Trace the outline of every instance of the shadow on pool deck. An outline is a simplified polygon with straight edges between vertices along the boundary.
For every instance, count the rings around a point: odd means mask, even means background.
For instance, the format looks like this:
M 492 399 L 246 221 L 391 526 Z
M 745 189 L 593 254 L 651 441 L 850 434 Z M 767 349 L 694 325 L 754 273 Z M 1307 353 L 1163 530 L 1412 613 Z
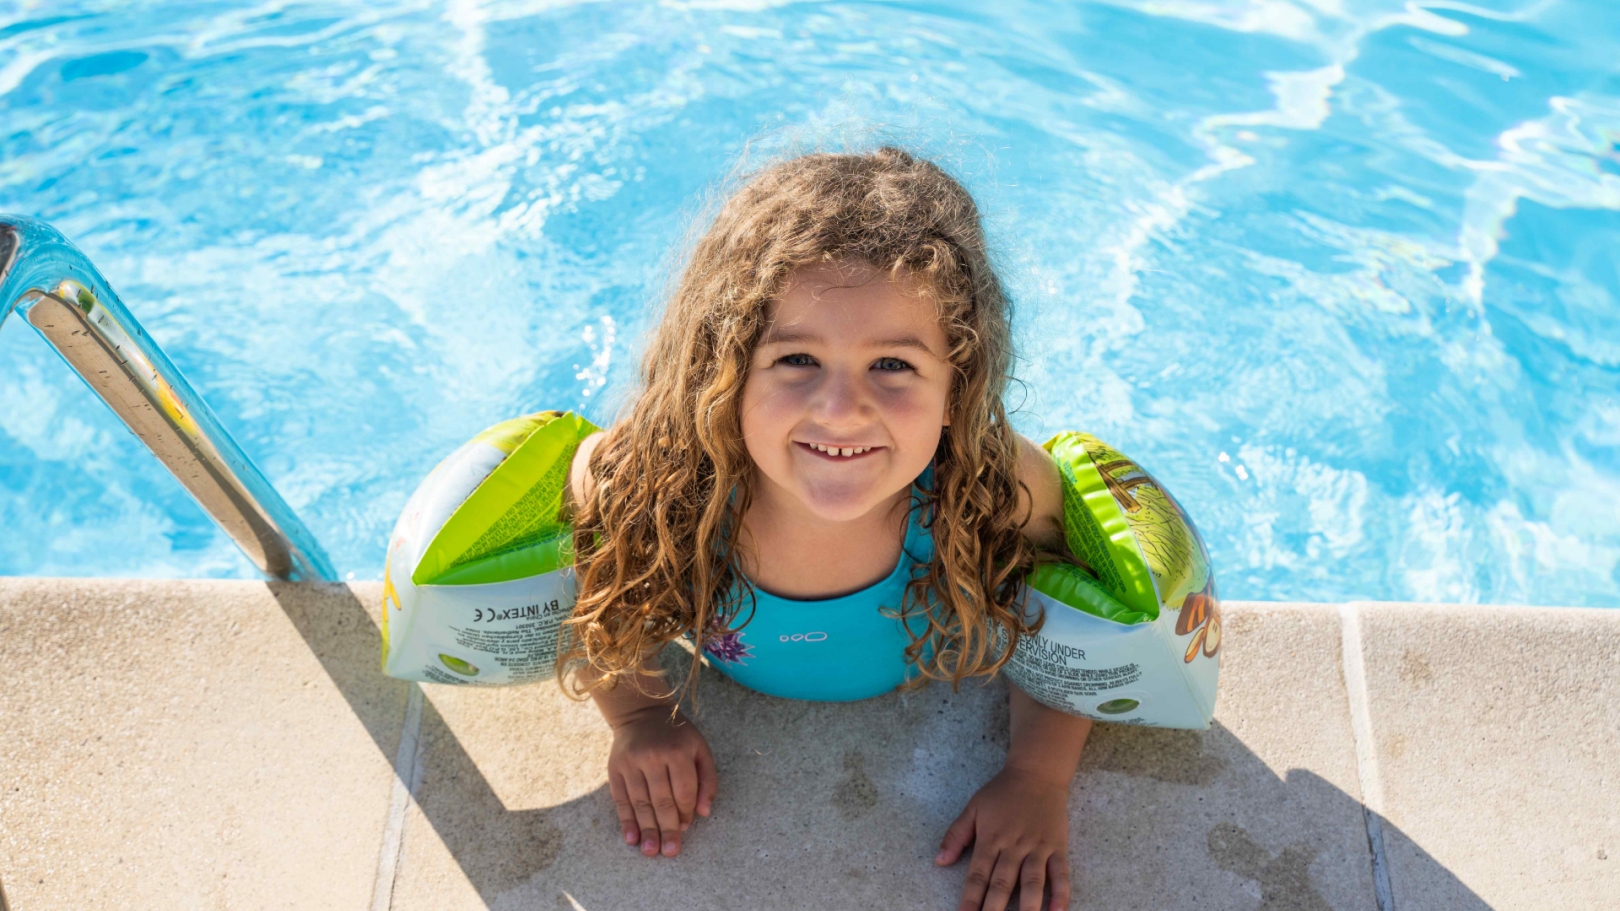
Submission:
M 552 687 L 471 690 L 435 687 L 423 707 L 415 804 L 390 898 L 392 908 L 464 906 L 473 894 L 486 908 L 621 908 L 657 899 L 669 907 L 954 907 L 966 863 L 941 872 L 929 860 L 944 827 L 976 788 L 998 769 L 1006 744 L 1005 685 L 942 688 L 843 705 L 800 703 L 761 697 L 706 673 L 699 718 L 721 765 L 722 782 L 715 817 L 695 825 L 682 858 L 644 859 L 620 842 L 605 784 L 567 797 L 546 781 L 569 771 L 576 782 L 599 776 L 608 733 L 588 729 L 594 709 L 569 703 Z M 1098 725 L 1069 802 L 1075 906 L 1261 908 L 1269 910 L 1378 909 L 1360 799 L 1313 771 L 1292 767 L 1282 776 L 1220 720 L 1206 732 Z M 331 587 L 312 600 L 306 587 L 269 583 L 270 590 L 389 763 L 396 756 L 398 721 L 366 694 L 376 683 L 377 667 L 338 660 L 356 648 L 328 648 L 331 636 L 361 636 L 374 649 L 380 638 L 371 616 L 347 588 Z M 1476 911 L 1489 906 L 1420 849 L 1403 875 L 1425 881 L 1426 907 Z M 1221 715 L 1243 718 L 1280 709 L 1234 689 L 1245 655 L 1229 656 Z M 1330 712 L 1334 705 L 1312 705 L 1308 686 L 1272 680 L 1273 695 L 1301 697 L 1282 713 Z M 1324 717 L 1296 734 L 1306 739 L 1347 720 Z M 1333 756 L 1333 776 L 1344 779 L 1344 756 Z M 1384 820 L 1385 844 L 1402 833 Z M 486 754 L 517 767 L 493 767 Z

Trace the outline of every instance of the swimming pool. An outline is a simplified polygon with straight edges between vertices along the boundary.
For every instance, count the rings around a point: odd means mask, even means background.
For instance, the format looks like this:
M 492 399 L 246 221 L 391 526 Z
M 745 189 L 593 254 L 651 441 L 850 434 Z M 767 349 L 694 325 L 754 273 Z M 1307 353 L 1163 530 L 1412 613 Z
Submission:
M 787 150 L 894 139 L 933 154 L 962 177 L 983 204 L 1019 309 L 1021 430 L 1038 438 L 1067 426 L 1088 429 L 1138 457 L 1177 492 L 1209 539 L 1226 597 L 1316 600 L 1363 598 L 1620 606 L 1620 6 L 1603 0 L 1451 2 L 775 3 L 758 0 L 641 4 L 526 2 L 129 3 L 0 1 L 0 210 L 48 219 L 84 249 L 323 544 L 342 576 L 378 578 L 388 531 L 413 486 L 438 459 L 487 423 L 541 407 L 573 407 L 603 422 L 633 376 L 638 344 L 678 247 L 714 187 L 738 165 Z M 142 447 L 19 319 L 0 329 L 0 574 L 253 577 L 253 568 Z

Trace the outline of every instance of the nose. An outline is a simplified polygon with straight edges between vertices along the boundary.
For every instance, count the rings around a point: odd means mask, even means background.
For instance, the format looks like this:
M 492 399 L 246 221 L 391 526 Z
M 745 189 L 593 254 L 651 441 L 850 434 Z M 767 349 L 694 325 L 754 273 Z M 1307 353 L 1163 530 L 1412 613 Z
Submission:
M 860 380 L 841 371 L 829 371 L 812 405 L 812 415 L 821 423 L 829 427 L 843 427 L 864 423 L 870 407 L 865 390 Z

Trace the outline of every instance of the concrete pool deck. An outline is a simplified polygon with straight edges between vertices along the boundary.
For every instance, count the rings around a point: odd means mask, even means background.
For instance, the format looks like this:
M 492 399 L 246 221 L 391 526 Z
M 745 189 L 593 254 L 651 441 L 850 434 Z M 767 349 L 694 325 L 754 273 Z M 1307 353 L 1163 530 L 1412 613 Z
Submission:
M 384 678 L 377 669 L 379 585 L 5 578 L 0 580 L 0 878 L 11 911 L 100 908 L 509 909 L 954 908 L 965 864 L 939 871 L 930 861 L 942 831 L 970 794 L 998 768 L 1006 742 L 1005 686 L 942 688 L 839 706 L 774 701 L 705 674 L 699 719 L 722 768 L 715 816 L 694 826 L 680 859 L 645 859 L 620 843 L 602 772 L 610 738 L 591 705 L 569 702 L 551 683 L 501 691 L 413 685 Z M 1217 721 L 1204 733 L 1098 725 L 1069 799 L 1075 907 L 1239 909 L 1610 909 L 1620 887 L 1620 611 L 1373 604 L 1232 603 Z

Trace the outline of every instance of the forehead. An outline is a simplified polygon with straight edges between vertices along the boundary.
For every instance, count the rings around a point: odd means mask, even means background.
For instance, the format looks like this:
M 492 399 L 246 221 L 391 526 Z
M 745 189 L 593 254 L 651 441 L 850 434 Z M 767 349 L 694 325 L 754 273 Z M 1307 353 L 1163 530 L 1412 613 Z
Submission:
M 910 335 L 919 338 L 937 352 L 942 351 L 946 340 L 936 299 L 924 283 L 906 275 L 891 278 L 889 273 L 864 263 L 840 262 L 798 268 L 787 279 L 779 296 L 769 307 L 767 328 L 762 344 L 785 338 L 819 337 L 829 342 L 858 343 Z

